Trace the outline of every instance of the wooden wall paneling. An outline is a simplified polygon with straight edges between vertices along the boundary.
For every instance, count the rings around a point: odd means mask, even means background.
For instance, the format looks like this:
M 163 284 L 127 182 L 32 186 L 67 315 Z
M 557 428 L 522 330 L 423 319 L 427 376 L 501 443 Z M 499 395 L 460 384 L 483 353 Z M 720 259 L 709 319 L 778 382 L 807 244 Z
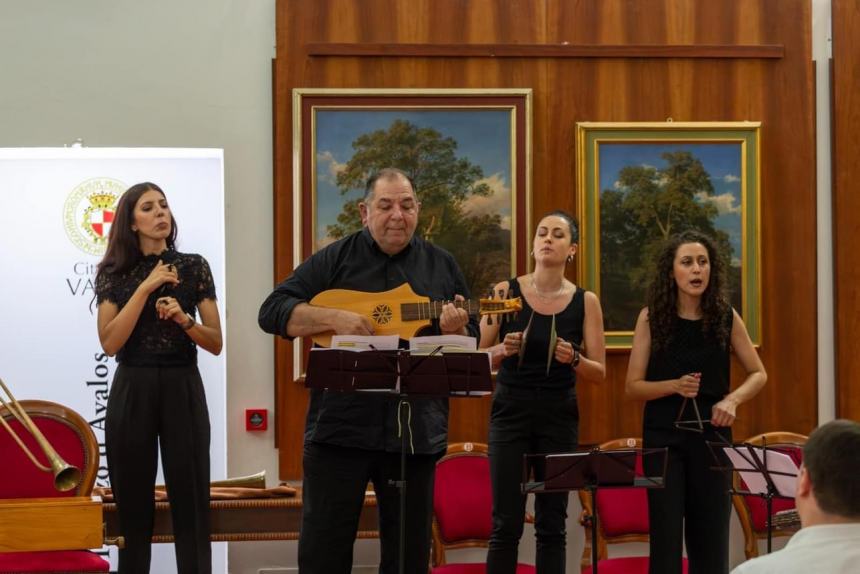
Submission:
M 508 4 L 497 2 L 482 2 L 472 8 L 465 3 L 457 3 L 455 13 L 448 13 L 443 9 L 431 10 L 428 19 L 433 21 L 432 28 L 440 31 L 434 36 L 433 41 L 452 43 L 457 42 L 480 43 L 503 41 L 513 44 L 544 41 L 545 18 L 541 3 L 515 2 Z M 537 134 L 543 133 L 546 119 L 537 100 L 537 87 L 543 84 L 544 67 L 531 61 L 476 58 L 438 60 L 417 59 L 428 68 L 427 85 L 437 87 L 497 87 L 514 88 L 529 87 L 535 90 L 532 111 L 533 149 L 543 146 Z M 488 437 L 489 417 L 491 397 L 479 399 L 452 399 L 450 403 L 449 442 L 471 441 L 487 443 Z M 535 181 L 531 193 L 535 195 Z M 458 20 L 462 23 L 450 25 Z
M 489 419 L 491 403 L 491 396 L 479 398 L 456 398 L 449 401 L 450 408 L 449 417 L 449 429 L 448 438 L 449 442 L 471 442 L 484 443 L 488 442 Z
M 543 0 L 539 1 L 321 0 L 314 2 L 278 0 L 276 135 L 280 144 L 276 149 L 276 281 L 292 270 L 292 148 L 291 88 L 300 87 L 531 87 L 533 91 L 532 222 L 554 207 L 576 211 L 574 130 L 576 121 L 713 120 L 762 119 L 762 239 L 765 342 L 761 350 L 771 381 L 760 397 L 743 407 L 735 436 L 770 430 L 810 431 L 815 412 L 815 274 L 815 238 L 810 21 L 809 0 L 778 0 L 706 2 L 669 0 Z M 778 46 L 782 57 L 761 59 L 711 58 L 496 58 L 354 57 L 309 55 L 310 48 L 336 44 L 449 44 L 560 45 L 565 42 L 576 45 L 725 45 Z M 579 386 L 582 443 L 641 433 L 641 405 L 625 401 L 622 394 L 628 352 L 609 354 L 607 380 L 597 385 L 584 382 Z M 280 390 L 278 409 L 283 428 L 280 456 L 281 478 L 298 478 L 307 393 L 292 380 L 292 361 L 287 344 L 277 342 L 276 377 Z M 450 440 L 485 440 L 490 399 L 452 401 Z
M 280 2 L 276 10 L 276 52 L 274 81 L 275 98 L 273 120 L 275 124 L 273 150 L 275 157 L 274 203 L 273 208 L 274 224 L 274 259 L 273 286 L 285 278 L 293 268 L 293 259 L 292 148 L 292 109 L 291 90 L 294 82 L 301 82 L 302 60 L 299 54 L 307 33 L 302 12 L 296 4 Z M 304 421 L 302 414 L 307 409 L 307 393 L 292 377 L 293 363 L 292 344 L 279 337 L 275 337 L 275 359 L 276 411 L 279 457 L 279 479 L 293 479 L 301 477 L 301 458 Z M 306 7 L 314 6 L 310 2 Z
M 761 354 L 769 374 L 769 385 L 741 417 L 740 429 L 748 425 L 752 434 L 774 429 L 808 434 L 817 423 L 816 252 L 816 220 L 814 111 L 814 81 L 811 46 L 811 4 L 806 1 L 765 4 L 776 11 L 762 16 L 763 34 L 792 40 L 786 43 L 786 58 L 777 65 L 766 65 L 757 78 L 762 93 L 749 104 L 760 103 L 762 122 L 761 218 L 763 273 L 762 279 L 763 297 L 762 303 L 763 339 Z M 750 74 L 740 79 L 741 84 L 752 83 L 755 70 L 746 70 Z
M 541 67 L 515 59 L 502 62 L 476 60 L 361 58 L 308 56 L 306 46 L 312 42 L 487 42 L 493 40 L 510 43 L 542 43 L 545 24 L 542 4 L 529 2 L 501 2 L 481 0 L 475 2 L 445 1 L 397 2 L 373 0 L 360 2 L 327 0 L 312 3 L 289 0 L 279 0 L 277 7 L 277 63 L 278 69 L 277 104 L 282 113 L 276 119 L 276 139 L 289 144 L 281 146 L 276 161 L 279 165 L 276 186 L 276 258 L 275 281 L 285 278 L 293 267 L 292 252 L 292 141 L 291 90 L 296 87 L 445 87 L 468 88 L 495 87 L 530 87 L 540 82 Z M 289 345 L 279 341 L 276 345 L 276 382 L 281 390 L 278 406 L 283 432 L 279 454 L 281 478 L 300 478 L 302 438 L 307 402 L 307 392 L 292 380 L 292 358 Z M 451 440 L 477 440 L 485 442 L 490 400 L 452 400 Z
M 856 32 L 860 23 L 860 0 L 832 0 L 832 27 L 833 49 L 832 72 L 833 106 L 832 114 L 833 164 L 833 240 L 834 250 L 836 391 L 838 417 L 860 420 L 860 355 L 857 351 L 860 338 L 860 294 L 857 287 L 860 282 L 860 269 L 857 264 L 856 246 L 860 243 L 860 202 L 857 183 L 858 175 L 857 166 L 860 162 L 860 61 L 860 40 Z
M 550 138 L 549 149 L 565 149 L 573 139 L 570 130 L 576 121 L 659 121 L 669 117 L 681 121 L 762 120 L 762 236 L 765 342 L 760 351 L 770 376 L 770 385 L 750 404 L 743 406 L 734 434 L 739 437 L 768 430 L 807 432 L 816 424 L 816 342 L 809 339 L 810 325 L 815 325 L 815 276 L 807 271 L 815 267 L 814 118 L 809 6 L 807 2 L 711 3 L 692 2 L 648 3 L 610 2 L 550 2 L 547 41 L 614 43 L 772 44 L 786 46 L 783 60 L 624 60 L 589 62 L 585 69 L 577 69 L 570 61 L 557 59 L 549 62 L 547 90 L 556 90 L 564 81 L 589 86 L 575 98 L 554 98 L 548 102 L 551 117 L 556 118 Z M 602 386 L 581 385 L 579 391 L 582 415 L 580 441 L 593 442 L 641 432 L 641 404 L 626 403 L 622 394 L 628 353 L 618 351 L 607 356 L 607 379 Z M 559 176 L 555 189 L 576 189 L 572 170 Z M 803 262 L 786 282 L 785 253 Z M 733 364 L 733 383 L 740 384 L 741 368 Z M 566 23 L 589 21 L 593 26 L 570 26 Z M 557 196 L 549 200 L 563 205 L 567 200 Z M 649 6 L 644 13 L 632 4 Z M 792 157 L 791 166 L 785 166 L 785 157 Z M 779 309 L 792 308 L 790 316 Z M 792 95 L 782 95 L 789 85 Z

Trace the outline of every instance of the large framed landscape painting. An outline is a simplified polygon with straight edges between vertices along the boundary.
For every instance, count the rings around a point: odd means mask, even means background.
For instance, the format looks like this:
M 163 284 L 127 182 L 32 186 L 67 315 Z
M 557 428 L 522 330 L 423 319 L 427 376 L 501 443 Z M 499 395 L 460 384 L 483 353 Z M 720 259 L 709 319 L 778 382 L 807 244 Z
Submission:
M 577 124 L 577 149 L 578 213 L 581 224 L 579 275 L 582 286 L 595 291 L 601 299 L 608 348 L 629 348 L 636 318 L 645 301 L 646 290 L 653 268 L 654 256 L 662 242 L 673 234 L 692 228 L 713 237 L 727 265 L 732 304 L 743 317 L 755 345 L 761 344 L 759 196 L 759 122 L 703 122 L 609 123 L 583 122 Z
M 296 265 L 315 251 L 361 228 L 358 205 L 363 197 L 366 179 L 373 171 L 385 167 L 397 167 L 412 176 L 421 205 L 416 233 L 452 253 L 463 271 L 472 297 L 485 295 L 492 284 L 526 271 L 530 215 L 531 89 L 312 89 L 298 88 L 293 90 L 294 210 L 294 261 Z

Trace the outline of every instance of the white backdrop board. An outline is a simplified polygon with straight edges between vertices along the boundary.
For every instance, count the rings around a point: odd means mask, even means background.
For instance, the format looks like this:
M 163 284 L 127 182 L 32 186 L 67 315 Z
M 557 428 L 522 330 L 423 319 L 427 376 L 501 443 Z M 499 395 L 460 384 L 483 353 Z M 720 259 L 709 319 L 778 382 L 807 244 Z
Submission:
M 103 353 L 97 336 L 94 284 L 96 267 L 103 253 L 117 198 L 131 185 L 145 181 L 156 183 L 165 193 L 178 226 L 177 251 L 203 254 L 212 268 L 221 316 L 222 332 L 226 333 L 225 253 L 223 153 L 221 149 L 111 148 L 0 148 L 0 328 L 0 375 L 18 399 L 46 399 L 68 406 L 88 420 L 100 444 L 102 455 L 97 485 L 109 486 L 104 448 L 104 413 L 116 362 Z M 211 479 L 226 478 L 226 352 L 216 357 L 200 349 L 198 362 L 207 395 L 211 424 Z M 176 572 L 172 545 L 158 544 L 153 547 L 152 572 Z M 226 543 L 213 545 L 213 572 L 226 572 Z M 161 469 L 157 481 L 164 483 Z M 111 561 L 116 566 L 115 548 Z

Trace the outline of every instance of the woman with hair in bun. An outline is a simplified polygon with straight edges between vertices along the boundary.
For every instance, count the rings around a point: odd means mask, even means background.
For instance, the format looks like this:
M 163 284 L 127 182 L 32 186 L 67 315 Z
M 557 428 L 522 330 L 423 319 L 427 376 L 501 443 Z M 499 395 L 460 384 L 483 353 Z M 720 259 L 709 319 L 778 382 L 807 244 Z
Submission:
M 579 415 L 575 386 L 580 377 L 600 382 L 605 377 L 605 349 L 602 310 L 596 295 L 579 287 L 565 278 L 566 265 L 572 262 L 577 251 L 578 227 L 576 220 L 564 211 L 552 211 L 539 221 L 533 241 L 534 272 L 498 284 L 493 290 L 512 297 L 521 297 L 523 308 L 516 319 L 490 322 L 485 316 L 481 323 L 481 344 L 490 348 L 493 365 L 498 371 L 490 418 L 489 452 L 493 507 L 493 524 L 487 560 L 487 574 L 515 574 L 519 541 L 523 532 L 526 497 L 521 490 L 524 455 L 569 452 L 577 448 Z M 535 497 L 536 567 L 539 574 L 564 574 L 568 493 L 546 493 Z M 543 468 L 535 464 L 535 480 L 543 480 Z

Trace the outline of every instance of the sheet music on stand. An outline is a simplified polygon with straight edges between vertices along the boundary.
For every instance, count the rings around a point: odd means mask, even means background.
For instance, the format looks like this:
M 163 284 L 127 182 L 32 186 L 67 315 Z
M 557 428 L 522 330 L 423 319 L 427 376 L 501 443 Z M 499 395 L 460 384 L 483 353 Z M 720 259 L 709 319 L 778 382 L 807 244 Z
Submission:
M 793 499 L 796 491 L 796 480 L 799 473 L 799 468 L 791 457 L 785 453 L 769 448 L 777 445 L 753 445 L 749 443 L 727 444 L 708 442 L 715 460 L 719 461 L 718 452 L 726 455 L 727 465 L 718 465 L 714 469 L 738 475 L 746 486 L 746 491 L 738 490 L 733 487 L 730 492 L 735 495 L 750 496 L 757 496 L 765 500 L 766 507 L 767 553 L 771 553 L 772 545 L 773 519 L 773 498 Z
M 796 478 L 800 470 L 792 458 L 787 454 L 773 450 L 765 450 L 765 448 L 749 445 L 723 447 L 723 451 L 729 459 L 734 470 L 738 473 L 745 483 L 750 494 L 766 494 L 768 490 L 768 482 L 761 469 L 765 468 L 771 476 L 776 495 L 786 498 L 794 498 L 796 491 Z
M 355 335 L 333 335 L 331 338 L 331 349 L 340 349 L 353 351 L 357 352 L 371 350 L 397 350 L 399 346 L 399 339 L 398 335 L 387 335 L 383 336 L 373 335 L 369 336 Z M 325 350 L 321 347 L 315 347 L 314 350 Z
M 413 355 L 422 354 L 430 354 L 460 352 L 477 352 L 477 340 L 475 337 L 460 335 L 439 335 L 437 336 L 421 336 L 409 338 L 409 350 Z

